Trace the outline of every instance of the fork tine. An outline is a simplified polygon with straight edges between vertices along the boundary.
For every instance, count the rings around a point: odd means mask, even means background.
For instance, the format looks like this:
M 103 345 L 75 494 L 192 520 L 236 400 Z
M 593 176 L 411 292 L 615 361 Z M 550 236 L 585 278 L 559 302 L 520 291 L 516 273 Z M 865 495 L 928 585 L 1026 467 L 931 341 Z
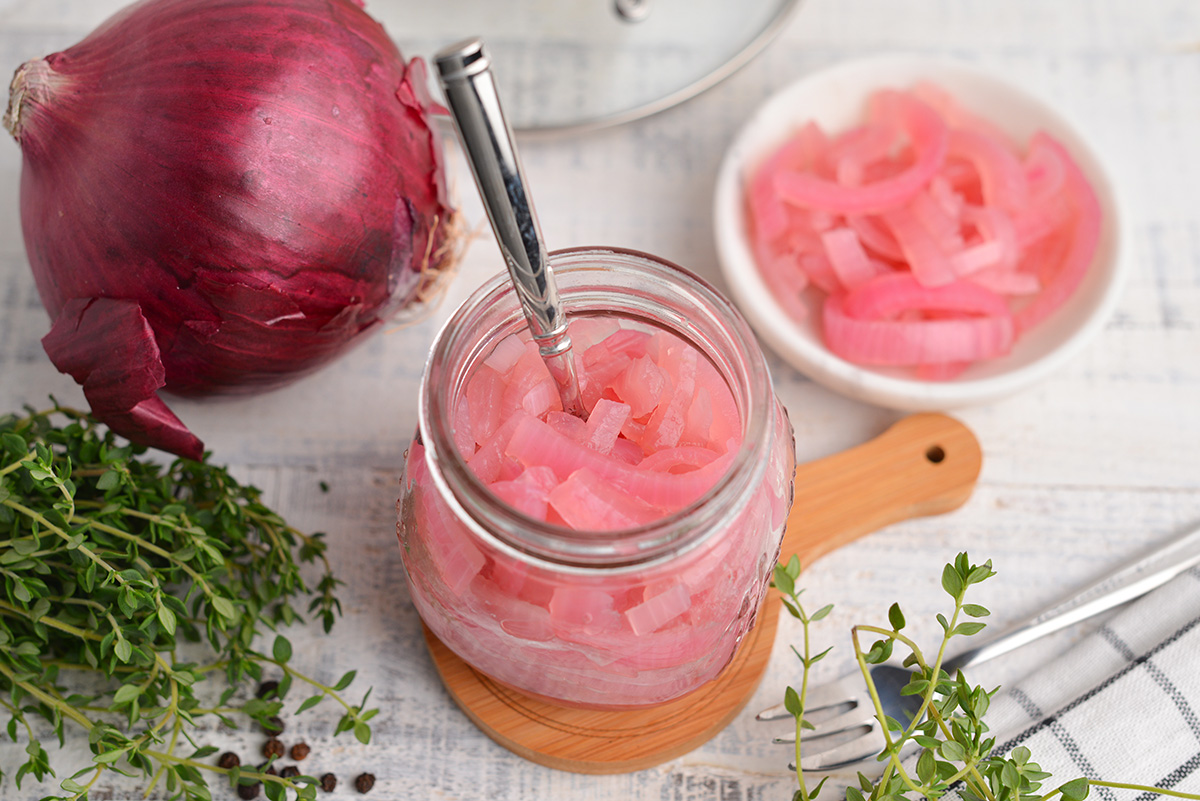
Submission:
M 848 703 L 861 703 L 865 693 L 865 685 L 859 673 L 853 673 L 841 679 L 831 681 L 808 689 L 806 696 L 806 707 L 808 711 L 815 711 Z
M 858 727 L 876 727 L 878 723 L 872 709 L 864 709 L 861 704 L 856 703 L 852 709 L 838 716 L 816 723 L 814 729 L 806 731 L 803 736 L 805 742 L 815 741 L 835 735 L 847 733 Z M 780 744 L 795 742 L 796 734 L 794 729 L 785 734 L 774 738 L 773 742 Z
M 859 676 L 851 673 L 850 676 L 825 683 L 808 689 L 805 696 L 806 712 L 815 712 L 828 708 L 848 704 L 857 704 L 862 702 L 865 690 L 862 682 L 848 680 Z M 763 721 L 776 720 L 791 717 L 784 704 L 779 704 L 763 710 L 756 715 L 756 720 Z
M 787 710 L 785 705 L 781 703 L 763 710 L 756 714 L 755 719 L 758 721 L 772 721 L 792 717 L 791 713 Z
M 801 759 L 802 770 L 813 771 L 829 771 L 844 767 L 873 758 L 882 751 L 885 741 L 879 728 L 876 724 L 862 735 L 852 740 L 822 751 L 803 753 Z M 794 762 L 790 766 L 794 771 L 795 767 Z

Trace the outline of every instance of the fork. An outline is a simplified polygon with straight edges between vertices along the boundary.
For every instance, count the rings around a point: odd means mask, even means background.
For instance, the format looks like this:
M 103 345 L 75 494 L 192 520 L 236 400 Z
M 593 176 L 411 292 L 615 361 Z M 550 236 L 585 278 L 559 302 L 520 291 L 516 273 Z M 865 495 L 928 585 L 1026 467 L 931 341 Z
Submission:
M 944 661 L 942 667 L 951 677 L 960 669 L 999 656 L 1069 626 L 1137 598 L 1200 563 L 1200 524 L 1173 540 L 1148 552 L 1134 563 L 1116 570 L 1083 590 L 983 644 Z M 880 753 L 886 743 L 872 701 L 860 673 L 855 672 L 807 691 L 805 716 L 816 712 L 817 719 L 808 718 L 816 728 L 804 733 L 804 743 L 816 748 L 801 755 L 802 770 L 831 771 L 869 759 Z M 919 710 L 920 696 L 900 694 L 911 676 L 910 670 L 882 663 L 869 668 L 884 713 L 895 720 L 907 721 Z M 793 717 L 782 704 L 761 711 L 755 719 L 765 721 Z M 795 731 L 773 739 L 777 743 L 795 743 Z

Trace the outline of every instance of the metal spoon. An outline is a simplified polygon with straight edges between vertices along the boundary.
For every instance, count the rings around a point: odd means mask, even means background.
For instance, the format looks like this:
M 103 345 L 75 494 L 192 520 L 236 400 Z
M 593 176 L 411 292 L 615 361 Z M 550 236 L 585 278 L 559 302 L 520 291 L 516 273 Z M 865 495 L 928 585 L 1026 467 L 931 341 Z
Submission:
M 519 298 L 534 340 L 558 387 L 564 410 L 582 418 L 587 415 L 581 401 L 566 317 L 561 305 L 555 280 L 515 146 L 513 133 L 505 118 L 491 70 L 490 59 L 481 39 L 472 37 L 437 52 L 435 61 L 449 108 L 491 224 Z

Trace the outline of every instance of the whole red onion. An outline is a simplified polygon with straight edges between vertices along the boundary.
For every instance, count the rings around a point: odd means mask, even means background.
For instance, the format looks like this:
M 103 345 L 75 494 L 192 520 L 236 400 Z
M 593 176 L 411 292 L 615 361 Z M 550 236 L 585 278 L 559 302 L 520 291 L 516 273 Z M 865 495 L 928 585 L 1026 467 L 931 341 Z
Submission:
M 252 392 L 278 386 L 329 361 L 380 323 L 425 299 L 454 256 L 453 213 L 447 202 L 439 138 L 431 126 L 424 67 L 418 59 L 407 64 L 381 26 L 353 0 L 142 0 L 115 15 L 77 45 L 17 69 L 5 123 L 22 148 L 21 213 L 25 244 L 41 298 L 54 323 L 42 343 L 54 364 L 81 384 L 95 416 L 136 442 L 198 459 L 203 446 L 157 395 L 159 389 L 188 396 Z

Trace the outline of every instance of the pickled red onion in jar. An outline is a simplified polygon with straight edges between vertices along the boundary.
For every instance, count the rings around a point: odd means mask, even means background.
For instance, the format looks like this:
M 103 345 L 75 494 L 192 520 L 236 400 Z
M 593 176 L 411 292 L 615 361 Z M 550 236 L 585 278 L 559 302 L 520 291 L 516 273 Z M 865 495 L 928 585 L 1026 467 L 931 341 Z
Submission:
M 445 434 L 453 454 L 429 454 L 423 430 L 408 452 L 399 527 L 410 591 L 423 621 L 460 658 L 498 681 L 550 702 L 605 708 L 632 708 L 662 703 L 691 691 L 721 673 L 752 624 L 774 565 L 792 497 L 794 446 L 786 414 L 772 394 L 749 407 L 744 384 L 729 377 L 743 368 L 696 345 L 679 332 L 635 317 L 608 313 L 572 315 L 571 331 L 586 420 L 566 414 L 535 344 L 524 330 L 498 335 L 446 397 L 451 424 Z M 461 489 L 446 492 L 450 472 Z M 754 361 L 762 358 L 746 329 Z

